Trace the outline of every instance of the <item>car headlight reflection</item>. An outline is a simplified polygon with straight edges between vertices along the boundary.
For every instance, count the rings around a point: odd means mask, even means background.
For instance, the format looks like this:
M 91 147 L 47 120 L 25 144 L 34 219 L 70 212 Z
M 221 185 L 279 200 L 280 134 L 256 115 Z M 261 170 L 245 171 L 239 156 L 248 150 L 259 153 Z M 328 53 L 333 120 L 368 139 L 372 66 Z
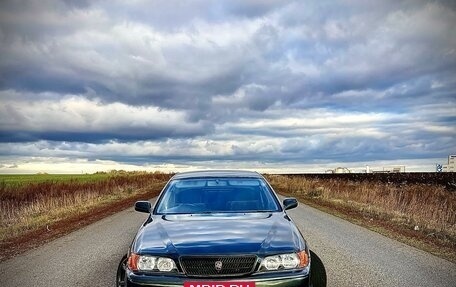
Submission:
M 300 251 L 302 252 L 276 255 L 272 256 L 265 257 L 262 262 L 260 270 L 266 270 L 271 271 L 275 270 L 290 269 L 303 268 L 307 267 L 309 262 L 307 252 L 305 251 Z
M 176 265 L 174 260 L 165 257 L 161 257 L 146 255 L 140 255 L 133 253 L 131 253 L 128 259 L 127 263 L 130 270 L 135 271 L 148 271 L 171 272 L 176 271 Z

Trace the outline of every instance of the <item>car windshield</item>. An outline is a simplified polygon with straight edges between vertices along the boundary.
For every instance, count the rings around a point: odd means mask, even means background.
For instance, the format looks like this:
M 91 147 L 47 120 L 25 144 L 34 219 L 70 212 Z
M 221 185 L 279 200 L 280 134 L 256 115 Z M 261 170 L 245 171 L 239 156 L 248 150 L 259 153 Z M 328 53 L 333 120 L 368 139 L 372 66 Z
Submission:
M 156 214 L 220 213 L 233 212 L 266 212 L 279 211 L 280 207 L 273 193 L 264 180 L 256 178 L 207 178 L 205 179 L 182 179 L 172 180 L 167 186 L 160 200 L 157 205 Z

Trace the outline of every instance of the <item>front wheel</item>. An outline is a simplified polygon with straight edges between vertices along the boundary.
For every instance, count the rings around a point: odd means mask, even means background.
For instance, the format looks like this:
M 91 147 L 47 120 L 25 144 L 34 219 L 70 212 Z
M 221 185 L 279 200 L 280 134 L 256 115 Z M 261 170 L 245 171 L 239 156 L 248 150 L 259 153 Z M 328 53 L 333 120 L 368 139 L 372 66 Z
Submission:
M 126 277 L 126 273 L 127 255 L 124 255 L 118 266 L 116 278 L 116 286 L 119 287 L 126 287 L 127 285 Z
M 319 257 L 312 251 L 310 251 L 311 262 L 310 271 L 310 286 L 313 287 L 326 287 L 327 285 L 327 277 L 325 268 L 323 263 Z

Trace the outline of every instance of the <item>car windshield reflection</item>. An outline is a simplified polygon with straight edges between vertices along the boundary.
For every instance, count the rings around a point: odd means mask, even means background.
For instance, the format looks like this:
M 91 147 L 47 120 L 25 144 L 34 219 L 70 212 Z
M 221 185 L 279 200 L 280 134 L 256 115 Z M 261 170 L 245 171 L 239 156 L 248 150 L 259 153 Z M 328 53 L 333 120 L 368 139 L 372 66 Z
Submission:
M 273 195 L 269 187 L 262 179 L 230 178 L 212 178 L 208 179 L 177 179 L 170 182 L 158 203 L 155 214 L 165 215 L 176 214 L 200 214 L 223 213 L 271 212 L 280 211 L 280 206 Z

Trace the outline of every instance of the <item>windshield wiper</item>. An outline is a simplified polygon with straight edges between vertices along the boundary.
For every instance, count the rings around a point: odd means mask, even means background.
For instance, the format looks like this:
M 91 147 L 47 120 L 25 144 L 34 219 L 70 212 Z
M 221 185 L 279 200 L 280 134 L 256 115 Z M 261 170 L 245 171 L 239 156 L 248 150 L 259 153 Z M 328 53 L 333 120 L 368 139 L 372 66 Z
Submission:
M 255 210 L 251 211 L 245 211 L 248 212 L 252 212 L 256 213 L 265 212 L 273 212 L 273 210 Z

